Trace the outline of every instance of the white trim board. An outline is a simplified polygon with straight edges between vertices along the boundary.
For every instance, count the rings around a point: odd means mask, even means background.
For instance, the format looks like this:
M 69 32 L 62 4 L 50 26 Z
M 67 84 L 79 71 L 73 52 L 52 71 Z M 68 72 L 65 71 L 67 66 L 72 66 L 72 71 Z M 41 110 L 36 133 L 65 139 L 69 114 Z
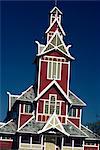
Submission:
M 54 13 L 52 12 L 56 9 L 60 14 L 64 14 L 59 10 L 59 8 L 55 6 L 50 12 L 50 13 Z
M 56 86 L 62 94 L 68 101 L 71 105 L 72 103 L 66 94 L 63 90 L 55 80 L 54 80 L 40 93 L 34 100 L 36 101 L 46 92 L 54 85 L 56 85 Z
M 64 36 L 66 35 L 60 23 L 57 18 L 55 18 L 51 25 L 49 27 L 46 31 L 45 33 L 48 33 L 55 23 L 57 22 L 58 25 L 60 29 Z

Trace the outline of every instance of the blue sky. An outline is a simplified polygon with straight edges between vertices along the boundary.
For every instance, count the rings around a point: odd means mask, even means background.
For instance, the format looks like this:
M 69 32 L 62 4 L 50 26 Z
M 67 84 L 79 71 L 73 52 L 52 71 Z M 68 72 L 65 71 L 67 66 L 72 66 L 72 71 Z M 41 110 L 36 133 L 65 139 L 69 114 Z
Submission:
M 0 101 L 0 122 L 5 118 L 7 111 L 8 102 L 7 101 L 7 96 L 6 92 L 9 91 L 13 94 L 19 94 L 26 89 L 35 82 L 36 75 L 36 68 L 34 64 L 32 64 L 33 61 L 37 52 L 36 45 L 34 41 L 37 40 L 41 42 L 41 43 L 45 43 L 46 39 L 45 32 L 49 25 L 49 14 L 50 10 L 54 7 L 54 1 L 48 1 L 23 1 L 22 2 L 18 1 L 14 2 L 14 1 L 9 2 L 5 1 L 2 1 L 1 34 L 1 71 L 0 76 L 1 74 Z M 63 12 L 62 26 L 67 34 L 65 38 L 66 43 L 71 43 L 72 45 L 70 52 L 75 58 L 71 65 L 71 76 L 70 89 L 78 95 L 81 99 L 87 103 L 87 107 L 83 111 L 83 123 L 90 122 L 100 120 L 100 98 L 99 94 L 100 90 L 100 2 L 78 1 L 77 2 L 73 1 L 67 2 L 69 1 L 59 1 L 58 4 L 59 9 Z M 98 115 L 98 118 L 95 116 Z

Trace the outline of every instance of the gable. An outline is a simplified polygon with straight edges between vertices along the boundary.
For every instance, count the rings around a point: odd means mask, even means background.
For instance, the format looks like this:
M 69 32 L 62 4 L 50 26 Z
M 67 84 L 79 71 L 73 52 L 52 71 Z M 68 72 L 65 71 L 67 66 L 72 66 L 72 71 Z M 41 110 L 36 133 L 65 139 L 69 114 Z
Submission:
M 64 100 L 62 101 L 66 100 L 64 96 L 61 92 L 62 91 L 59 91 L 57 87 L 55 85 L 51 85 L 53 86 L 49 89 L 48 90 L 47 92 L 42 95 L 44 96 L 41 96 L 41 99 L 49 99 L 49 94 L 56 94 L 57 96 L 57 100 Z
M 31 101 L 33 101 L 35 97 L 35 95 L 34 91 L 33 86 L 30 86 L 26 91 L 22 92 L 22 94 L 16 99 L 18 100 Z
M 71 104 L 72 103 L 66 94 L 55 80 L 54 80 L 40 93 L 34 100 L 36 101 L 42 97 L 51 87 L 55 85 L 59 92 L 61 92 L 61 93 L 64 97 L 67 101 L 68 100 L 69 103 Z
M 70 49 L 71 45 L 68 45 L 66 48 L 66 46 L 60 35 L 58 31 L 56 30 L 55 32 L 47 44 L 42 51 L 41 54 L 36 55 L 39 56 L 40 56 L 45 54 L 51 51 L 55 51 L 53 50 L 59 51 L 69 58 L 71 59 L 75 59 L 70 55 L 69 51 L 69 47 Z
M 55 19 L 46 31 L 47 34 L 49 31 L 53 31 L 54 33 L 58 28 L 59 31 L 60 33 L 61 31 L 64 36 L 66 35 L 59 21 L 57 20 L 59 19 Z
M 47 122 L 43 128 L 43 129 L 38 132 L 39 134 L 43 132 L 47 131 L 51 129 L 56 129 L 61 132 L 69 136 L 70 135 L 66 133 L 61 123 L 56 114 L 56 112 L 54 112 L 52 116 L 49 118 Z

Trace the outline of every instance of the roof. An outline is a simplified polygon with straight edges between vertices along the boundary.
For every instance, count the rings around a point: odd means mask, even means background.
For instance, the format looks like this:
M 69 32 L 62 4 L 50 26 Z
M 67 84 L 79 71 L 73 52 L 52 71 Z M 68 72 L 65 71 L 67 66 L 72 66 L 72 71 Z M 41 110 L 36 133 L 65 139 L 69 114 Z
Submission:
M 57 22 L 58 25 L 64 36 L 66 35 L 60 23 L 57 18 L 55 18 L 51 25 L 49 27 L 46 31 L 45 33 L 48 33 L 55 23 Z
M 69 136 L 76 137 L 86 137 L 86 134 L 81 131 L 80 129 L 76 127 L 72 124 L 68 122 L 68 124 L 67 125 L 63 125 L 64 128 L 67 133 L 71 135 Z
M 45 91 L 46 93 L 54 84 L 57 88 L 68 101 L 70 104 L 72 103 L 66 94 L 63 90 L 55 80 L 53 80 L 40 94 L 33 100 L 37 101 L 44 93 L 45 95 Z
M 69 91 L 69 99 L 71 100 L 72 104 L 72 105 L 79 106 L 86 106 L 86 105 L 81 99 L 76 96 L 73 92 Z
M 16 100 L 30 101 L 33 102 L 33 101 L 35 97 L 34 88 L 33 90 L 33 85 L 31 86 L 26 90 L 23 92 L 22 93 Z
M 26 133 L 31 133 L 35 134 L 40 130 L 43 128 L 44 124 L 45 123 L 37 122 L 36 121 L 34 118 L 35 117 L 31 117 L 26 123 L 19 128 L 17 132 Z
M 13 120 L 11 120 L 1 126 L 0 129 L 0 133 L 9 134 L 15 134 L 16 130 L 17 130 L 17 126 Z
M 89 129 L 86 127 L 82 125 L 81 128 L 82 131 L 88 135 L 89 136 L 85 139 L 88 140 L 99 140 L 100 142 L 100 136 L 94 133 Z
M 55 6 L 50 12 L 51 13 L 52 13 L 56 10 L 61 14 L 63 13 L 58 9 L 59 8 Z
M 61 124 L 60 120 L 58 119 L 57 115 L 53 114 L 52 113 L 52 117 L 51 115 L 46 123 L 38 122 L 37 123 L 34 117 L 32 117 L 23 125 L 17 130 L 17 132 L 22 133 L 28 133 L 37 134 L 41 134 L 43 132 L 52 131 L 53 128 L 53 130 L 55 129 L 68 136 L 75 137 L 87 137 L 85 133 L 73 125 L 74 124 L 69 123 L 65 125 L 66 124 Z
M 54 50 L 58 50 L 60 52 L 64 55 L 73 60 L 75 59 L 70 55 L 69 50 L 69 49 L 71 46 L 72 45 L 68 45 L 66 46 L 60 35 L 61 34 L 57 31 L 59 30 L 56 30 L 46 45 L 40 54 L 37 54 L 37 56 L 41 56 L 45 54 Z

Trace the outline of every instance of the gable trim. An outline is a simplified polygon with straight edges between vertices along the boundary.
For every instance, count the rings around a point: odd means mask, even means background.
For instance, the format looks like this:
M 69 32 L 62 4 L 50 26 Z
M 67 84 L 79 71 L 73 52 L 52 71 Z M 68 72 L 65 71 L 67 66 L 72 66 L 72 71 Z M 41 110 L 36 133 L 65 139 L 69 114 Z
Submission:
M 33 100 L 37 101 L 46 91 L 48 91 L 52 86 L 53 85 L 55 84 L 58 89 L 59 89 L 63 96 L 67 99 L 70 104 L 72 104 L 72 103 L 66 94 L 63 90 L 55 80 L 53 80 L 40 94 Z
M 70 134 L 67 133 L 63 127 L 61 123 L 56 114 L 55 110 L 51 117 L 50 116 L 47 122 L 45 125 L 42 130 L 38 131 L 38 134 L 42 133 L 43 132 L 47 131 L 53 128 L 53 129 L 57 129 L 59 131 L 68 136 L 70 136 Z M 60 126 L 61 129 L 58 128 L 57 126 Z M 53 121 L 53 123 L 50 123 L 51 121 Z M 48 128 L 48 125 L 50 125 L 50 127 Z M 55 123 L 56 120 L 58 121 Z M 53 118 L 53 117 L 55 117 Z M 57 119 L 55 120 L 55 119 Z M 54 119 L 54 120 L 53 120 Z
M 60 14 L 64 14 L 55 6 L 50 12 L 51 14 L 56 8 Z
M 46 31 L 45 33 L 48 33 L 49 31 L 56 22 L 58 23 L 59 27 L 62 32 L 64 36 L 66 35 L 60 23 L 56 17 L 55 19 Z
M 67 48 L 59 33 L 58 30 L 56 30 L 51 38 L 48 42 L 46 46 L 44 48 L 40 54 L 37 54 L 37 56 L 40 56 L 45 54 L 46 53 L 50 52 L 52 50 L 56 49 L 55 46 L 56 48 L 56 46 L 52 44 L 52 45 L 55 47 L 47 51 L 45 51 L 46 49 L 49 45 L 49 43 L 50 45 L 52 41 L 55 36 L 58 35 L 59 39 L 60 39 L 62 44 L 64 47 L 66 51 L 67 52 L 64 52 L 59 49 L 59 44 L 57 47 L 58 52 L 59 51 L 65 55 L 73 60 L 74 60 L 74 57 L 71 56 L 69 52 L 69 47 L 70 49 L 71 45 L 68 45 Z
M 75 96 L 78 100 L 82 102 L 85 107 L 86 105 L 86 103 L 84 102 L 77 96 L 71 91 L 69 90 L 70 93 Z M 81 106 L 82 104 L 77 105 L 79 104 L 76 105 Z M 73 103 L 72 105 L 74 105 Z
M 36 117 L 32 116 L 30 119 L 25 122 L 22 126 L 18 128 L 17 133 L 19 131 L 28 123 L 33 119 Z
M 32 84 L 30 87 L 23 92 L 22 93 L 16 100 L 18 100 L 29 90 L 34 86 Z

